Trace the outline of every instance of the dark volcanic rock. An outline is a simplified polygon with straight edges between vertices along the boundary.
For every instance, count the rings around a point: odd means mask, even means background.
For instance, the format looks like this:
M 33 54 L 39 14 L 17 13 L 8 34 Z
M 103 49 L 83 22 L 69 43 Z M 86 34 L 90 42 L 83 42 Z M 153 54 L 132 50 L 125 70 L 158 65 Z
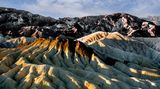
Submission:
M 124 35 L 129 36 L 149 37 L 152 36 L 159 36 L 157 30 L 158 27 L 153 23 L 128 14 L 122 13 L 118 13 L 110 15 L 90 16 L 88 16 L 80 18 L 77 17 L 73 18 L 61 18 L 57 20 L 53 19 L 55 18 L 41 16 L 36 14 L 32 14 L 32 13 L 26 11 L 13 9 L 9 8 L 2 8 L 1 6 L 0 11 L 0 33 L 2 33 L 5 37 L 5 35 L 9 35 L 15 37 L 23 36 L 32 37 L 37 37 L 35 38 L 44 37 L 46 38 L 51 37 L 55 37 L 58 35 L 62 34 L 66 36 L 69 36 L 73 38 L 78 38 L 83 36 L 97 31 L 114 32 L 118 32 Z M 142 27 L 142 25 L 146 25 Z
M 46 17 L 35 14 L 33 14 L 29 12 L 21 10 L 18 10 L 10 8 L 6 8 L 0 7 L 0 32 L 4 35 L 10 35 L 16 37 L 20 35 L 19 33 L 18 33 L 21 28 L 21 27 L 26 26 L 49 26 L 55 23 L 56 20 L 50 17 Z

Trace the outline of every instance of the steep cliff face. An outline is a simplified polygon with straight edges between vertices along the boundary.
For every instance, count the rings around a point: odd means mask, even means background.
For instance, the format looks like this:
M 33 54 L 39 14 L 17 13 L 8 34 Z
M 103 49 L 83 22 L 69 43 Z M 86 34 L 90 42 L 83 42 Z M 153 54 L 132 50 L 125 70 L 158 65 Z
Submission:
M 120 89 L 133 88 L 156 89 L 160 88 L 159 83 L 160 83 L 159 78 L 160 80 L 159 67 L 160 67 L 158 63 L 159 59 L 154 59 L 155 53 L 150 54 L 149 50 L 153 52 L 151 48 L 147 49 L 142 49 L 147 46 L 139 42 L 132 42 L 132 45 L 128 42 L 123 44 L 118 41 L 126 41 L 130 39 L 128 38 L 116 33 L 108 33 L 98 32 L 89 37 L 89 41 L 84 41 L 81 39 L 78 40 L 90 45 L 86 45 L 78 41 L 74 41 L 70 39 L 66 39 L 62 36 L 57 37 L 57 38 L 52 40 L 46 39 L 41 38 L 36 40 L 32 43 L 28 45 L 17 48 L 12 48 L 8 49 L 4 48 L 0 48 L 0 88 L 13 89 L 17 88 L 20 89 L 34 89 L 32 88 L 45 89 L 57 88 L 64 89 L 98 89 L 115 88 Z M 142 50 L 145 50 L 138 54 L 137 51 L 138 49 L 135 48 L 137 44 L 141 44 Z M 134 60 L 129 56 L 136 56 Z M 129 48 L 122 48 L 124 47 L 131 47 Z M 108 41 L 112 39 L 114 41 Z M 103 55 L 107 55 L 107 58 Z M 100 41 L 106 42 L 104 43 Z M 151 59 L 149 58 L 154 57 Z

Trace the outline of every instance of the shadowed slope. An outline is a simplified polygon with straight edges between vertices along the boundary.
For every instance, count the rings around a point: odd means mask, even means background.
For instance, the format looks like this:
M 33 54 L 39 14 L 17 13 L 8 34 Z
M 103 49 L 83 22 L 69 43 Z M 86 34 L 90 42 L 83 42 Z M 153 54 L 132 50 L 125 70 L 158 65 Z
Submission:
M 41 38 L 28 45 L 23 47 L 10 49 L 2 48 L 0 50 L 0 88 L 13 89 L 15 88 L 20 89 L 57 89 L 55 88 L 62 89 L 104 89 L 111 88 L 122 89 L 137 88 L 152 89 L 150 88 L 156 89 L 160 88 L 159 84 L 160 75 L 158 69 L 154 66 L 156 68 L 151 68 L 152 66 L 145 65 L 145 67 L 140 64 L 136 62 L 125 64 L 121 61 L 116 59 L 115 64 L 113 65 L 108 65 L 105 59 L 102 60 L 103 57 L 101 55 L 97 56 L 97 52 L 95 52 L 90 48 L 78 41 L 74 41 L 69 39 L 65 39 L 60 36 L 53 40 L 45 39 Z M 101 39 L 104 36 L 96 36 Z M 113 37 L 118 38 L 114 34 Z M 107 37 L 111 37 L 108 34 Z M 113 60 L 110 58 L 111 62 Z M 97 38 L 93 38 L 96 39 L 97 41 Z
M 127 61 L 135 63 L 140 63 L 138 64 L 149 66 L 147 65 L 152 65 L 152 64 L 156 66 L 156 65 L 159 66 L 160 60 L 160 52 L 158 52 L 158 50 L 151 48 L 153 47 L 146 46 L 148 45 L 144 43 L 148 41 L 147 40 L 143 42 L 144 41 L 140 41 L 134 40 L 135 39 L 139 39 L 137 38 L 131 39 L 133 38 L 130 38 L 126 37 L 116 32 L 112 33 L 101 32 L 97 32 L 95 33 L 90 35 L 77 39 L 78 40 L 89 45 L 90 47 L 94 49 L 95 52 L 97 52 L 97 54 L 101 55 L 102 59 L 106 59 L 108 57 L 112 57 L 110 58 L 116 59 L 120 61 Z M 153 38 L 150 38 L 151 44 Z M 109 34 L 105 36 L 102 36 L 104 34 Z M 101 36 L 102 37 L 100 39 L 99 36 Z M 138 40 L 142 39 L 144 38 L 138 38 L 140 39 Z M 154 39 L 156 39 L 155 37 Z
M 92 49 L 88 48 L 83 44 L 79 42 L 65 39 L 57 38 L 54 40 L 39 39 L 27 46 L 23 47 L 19 49 L 8 49 L 2 48 L 0 49 L 1 59 L 0 63 L 1 65 L 0 69 L 1 71 L 1 76 L 0 74 L 1 82 L 0 87 L 3 88 L 18 88 L 22 89 L 33 88 L 38 88 L 42 89 L 47 88 L 58 88 L 77 89 L 90 88 L 88 89 L 101 88 L 103 83 L 103 87 L 110 87 L 106 85 L 106 83 L 101 77 L 105 76 L 103 75 L 99 75 L 96 71 L 103 68 L 107 68 L 107 66 L 97 57 L 95 55 L 92 50 Z M 96 78 L 92 81 L 91 81 L 93 77 L 90 76 L 95 76 Z M 103 81 L 98 83 L 96 81 Z M 98 86 L 99 83 L 101 86 Z M 105 80 L 108 81 L 110 80 Z

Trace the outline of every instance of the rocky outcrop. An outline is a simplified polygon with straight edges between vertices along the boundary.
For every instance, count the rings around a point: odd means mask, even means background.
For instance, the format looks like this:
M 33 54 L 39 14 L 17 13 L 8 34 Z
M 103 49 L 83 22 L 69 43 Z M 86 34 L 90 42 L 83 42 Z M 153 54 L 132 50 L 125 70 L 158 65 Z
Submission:
M 159 65 L 154 63 L 155 61 L 159 62 L 159 59 L 154 59 L 153 55 L 157 56 L 154 50 L 150 48 L 149 50 L 144 49 L 146 45 L 136 41 L 137 42 L 133 41 L 132 44 L 128 42 L 129 38 L 123 36 L 117 33 L 107 33 L 97 32 L 84 41 L 81 38 L 78 40 L 83 41 L 81 42 L 69 39 L 65 39 L 64 36 L 60 36 L 53 40 L 45 39 L 41 38 L 36 40 L 32 43 L 28 45 L 17 48 L 12 48 L 8 49 L 4 48 L 0 48 L 0 88 L 13 89 L 17 88 L 18 89 L 49 89 L 53 88 L 68 89 L 105 89 L 109 88 L 114 89 L 114 88 L 119 89 L 141 88 L 146 89 L 159 89 L 160 77 L 159 68 L 158 70 Z M 135 45 L 137 46 L 139 43 L 139 48 L 143 49 L 139 55 L 139 57 Z M 126 55 L 136 56 L 135 60 Z M 150 50 L 154 53 L 148 55 Z M 108 57 L 104 59 L 106 56 L 103 55 L 104 52 Z M 147 55 L 144 59 L 142 55 Z M 82 42 L 86 42 L 87 45 L 83 44 Z M 126 47 L 134 48 L 132 50 Z M 100 55 L 98 51 L 102 51 Z M 105 49 L 104 46 L 107 48 L 109 49 Z M 149 60 L 152 56 L 153 58 Z M 108 53 L 112 51 L 112 53 Z M 142 51 L 146 50 L 146 52 Z M 112 40 L 114 41 L 107 41 Z
M 1 6 L 0 11 L 0 31 L 4 36 L 8 35 L 14 37 L 25 36 L 30 37 L 34 37 L 38 38 L 41 37 L 48 38 L 55 37 L 61 34 L 65 35 L 66 36 L 72 37 L 73 39 L 78 38 L 91 33 L 99 31 L 112 32 L 118 32 L 124 35 L 129 36 L 133 36 L 137 37 L 138 36 L 142 37 L 159 36 L 159 28 L 152 22 L 147 21 L 143 19 L 137 18 L 139 17 L 134 16 L 124 13 L 117 13 L 110 15 L 90 16 L 88 16 L 80 18 L 77 17 L 73 18 L 61 18 L 56 20 L 56 19 L 50 17 L 46 17 L 31 13 L 26 11 L 13 9 L 11 8 L 2 8 Z M 147 22 L 147 23 L 144 28 L 142 25 Z

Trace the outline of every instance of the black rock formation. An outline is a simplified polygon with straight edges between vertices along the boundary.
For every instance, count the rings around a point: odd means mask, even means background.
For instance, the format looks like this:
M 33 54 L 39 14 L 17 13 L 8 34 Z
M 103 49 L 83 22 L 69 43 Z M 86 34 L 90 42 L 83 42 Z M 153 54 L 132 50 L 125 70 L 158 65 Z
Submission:
M 22 10 L 18 10 L 10 8 L 6 8 L 0 7 L 0 32 L 4 35 L 9 35 L 15 37 L 16 37 L 20 35 L 19 32 L 23 26 L 50 26 L 55 23 L 56 20 L 50 17 L 46 17 L 35 14 L 33 14 L 27 11 Z
M 80 18 L 77 17 L 73 18 L 61 18 L 56 20 L 56 19 L 50 17 L 46 17 L 35 14 L 33 14 L 27 11 L 13 9 L 11 8 L 5 8 L 1 7 L 0 10 L 0 33 L 4 35 L 4 36 L 8 35 L 14 37 L 24 36 L 31 37 L 37 37 L 35 38 L 44 37 L 46 38 L 51 37 L 55 37 L 60 34 L 74 38 L 78 38 L 83 36 L 97 31 L 114 32 L 118 32 L 124 35 L 129 36 L 149 37 L 152 36 L 159 36 L 158 32 L 157 31 L 158 26 L 157 26 L 153 23 L 139 18 L 135 16 L 130 15 L 125 13 L 117 13 L 110 15 L 90 16 L 88 16 Z M 153 27 L 154 25 L 154 35 L 151 35 L 148 31 L 150 23 Z M 144 22 L 148 22 L 148 23 L 145 29 L 142 28 L 143 21 Z

